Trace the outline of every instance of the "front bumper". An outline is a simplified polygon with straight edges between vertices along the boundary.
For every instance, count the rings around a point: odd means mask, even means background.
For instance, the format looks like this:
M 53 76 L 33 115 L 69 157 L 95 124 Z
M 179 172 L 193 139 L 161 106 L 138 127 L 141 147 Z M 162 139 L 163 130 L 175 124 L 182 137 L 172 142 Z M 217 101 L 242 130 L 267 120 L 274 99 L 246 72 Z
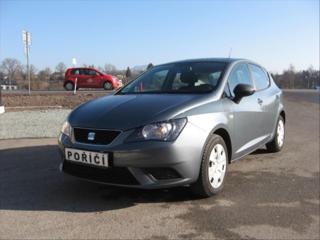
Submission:
M 204 131 L 190 123 L 187 124 L 176 141 L 172 142 L 148 141 L 144 142 L 126 143 L 124 141 L 133 131 L 127 131 L 123 132 L 111 143 L 107 145 L 96 145 L 79 143 L 62 134 L 59 137 L 59 145 L 61 152 L 61 157 L 62 161 L 61 166 L 62 171 L 72 175 L 92 181 L 112 185 L 141 188 L 150 189 L 171 187 L 187 185 L 196 181 L 199 175 L 199 171 L 201 162 L 202 149 L 207 137 Z M 66 147 L 71 148 L 84 150 L 110 153 L 110 168 L 98 168 L 71 162 L 65 160 L 64 150 Z

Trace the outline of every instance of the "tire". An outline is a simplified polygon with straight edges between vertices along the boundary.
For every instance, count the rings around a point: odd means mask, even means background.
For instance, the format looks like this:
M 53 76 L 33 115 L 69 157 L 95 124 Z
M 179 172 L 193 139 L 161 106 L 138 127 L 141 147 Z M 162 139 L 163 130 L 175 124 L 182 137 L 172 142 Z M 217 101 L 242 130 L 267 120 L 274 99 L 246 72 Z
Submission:
M 109 82 L 108 81 L 104 82 L 103 86 L 104 90 L 112 90 L 113 89 L 113 85 Z
M 266 146 L 268 151 L 271 152 L 277 152 L 281 151 L 284 145 L 285 137 L 285 122 L 282 116 L 279 116 L 276 127 L 274 137 L 271 142 L 267 143 Z
M 67 82 L 64 86 L 65 90 L 70 91 L 74 90 L 74 84 L 71 82 Z
M 198 180 L 191 187 L 192 191 L 197 195 L 201 197 L 210 197 L 220 192 L 223 188 L 228 169 L 228 153 L 226 145 L 222 137 L 214 134 L 206 144 L 202 158 Z

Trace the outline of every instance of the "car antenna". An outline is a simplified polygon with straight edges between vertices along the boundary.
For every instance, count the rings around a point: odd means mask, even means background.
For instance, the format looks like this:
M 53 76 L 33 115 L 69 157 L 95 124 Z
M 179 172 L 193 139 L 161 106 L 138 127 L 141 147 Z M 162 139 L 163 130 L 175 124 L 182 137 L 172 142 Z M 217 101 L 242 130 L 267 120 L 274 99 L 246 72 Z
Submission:
M 229 55 L 228 58 L 230 59 L 231 58 L 232 48 L 232 46 L 229 51 Z

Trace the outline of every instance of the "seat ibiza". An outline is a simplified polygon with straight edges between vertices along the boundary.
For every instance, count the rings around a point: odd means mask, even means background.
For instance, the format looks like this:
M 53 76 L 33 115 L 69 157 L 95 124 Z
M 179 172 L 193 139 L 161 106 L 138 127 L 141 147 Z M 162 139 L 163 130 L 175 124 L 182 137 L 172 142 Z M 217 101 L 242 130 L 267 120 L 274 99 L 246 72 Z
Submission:
M 240 59 L 215 59 L 198 59 L 181 61 L 155 66 L 113 94 L 95 99 L 81 105 L 71 112 L 63 126 L 59 138 L 62 160 L 61 169 L 68 174 L 93 181 L 113 185 L 149 189 L 182 186 L 189 186 L 198 194 L 205 197 L 212 196 L 222 189 L 227 175 L 228 164 L 264 146 L 271 152 L 280 151 L 284 145 L 286 117 L 282 100 L 282 92 L 275 84 L 270 74 L 261 66 L 251 61 Z

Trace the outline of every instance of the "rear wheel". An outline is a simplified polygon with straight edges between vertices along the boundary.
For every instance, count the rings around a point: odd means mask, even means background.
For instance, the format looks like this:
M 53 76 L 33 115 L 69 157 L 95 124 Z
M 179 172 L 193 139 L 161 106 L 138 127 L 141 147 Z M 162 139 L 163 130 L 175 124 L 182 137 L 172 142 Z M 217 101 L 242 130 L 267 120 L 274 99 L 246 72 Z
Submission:
M 278 152 L 282 150 L 284 144 L 285 136 L 285 124 L 284 120 L 282 116 L 279 116 L 279 117 L 276 128 L 274 137 L 272 141 L 266 144 L 267 150 L 270 152 Z
M 74 90 L 74 84 L 71 82 L 67 82 L 64 87 L 67 91 L 71 91 Z
M 222 137 L 218 135 L 213 135 L 206 145 L 204 153 L 202 159 L 199 176 L 197 182 L 191 186 L 194 193 L 202 197 L 208 197 L 212 196 L 221 191 L 224 185 L 224 181 L 227 173 L 228 163 L 228 154 L 226 145 Z
M 104 89 L 107 90 L 112 90 L 113 88 L 112 84 L 109 82 L 105 82 L 103 86 Z

